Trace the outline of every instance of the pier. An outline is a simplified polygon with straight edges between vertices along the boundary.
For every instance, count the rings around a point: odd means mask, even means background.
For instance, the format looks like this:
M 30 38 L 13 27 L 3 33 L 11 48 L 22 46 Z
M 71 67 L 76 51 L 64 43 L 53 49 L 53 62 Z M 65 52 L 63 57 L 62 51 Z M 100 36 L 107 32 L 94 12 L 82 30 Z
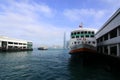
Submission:
M 33 50 L 32 47 L 33 44 L 31 44 L 33 43 L 25 40 L 21 40 L 12 38 L 9 38 L 4 36 L 0 36 L 0 51 L 20 51 Z
M 96 34 L 97 44 L 97 49 L 98 53 L 103 53 L 107 55 L 115 56 L 116 57 L 120 57 L 120 7 L 105 23 L 101 28 Z

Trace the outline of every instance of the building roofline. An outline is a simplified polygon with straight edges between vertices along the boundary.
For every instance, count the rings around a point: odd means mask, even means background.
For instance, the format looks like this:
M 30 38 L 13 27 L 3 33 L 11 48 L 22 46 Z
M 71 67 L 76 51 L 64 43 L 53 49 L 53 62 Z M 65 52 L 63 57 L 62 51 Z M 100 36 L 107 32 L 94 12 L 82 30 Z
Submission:
M 120 7 L 109 19 L 105 22 L 101 28 L 97 31 L 96 35 L 102 30 L 114 19 L 120 12 Z

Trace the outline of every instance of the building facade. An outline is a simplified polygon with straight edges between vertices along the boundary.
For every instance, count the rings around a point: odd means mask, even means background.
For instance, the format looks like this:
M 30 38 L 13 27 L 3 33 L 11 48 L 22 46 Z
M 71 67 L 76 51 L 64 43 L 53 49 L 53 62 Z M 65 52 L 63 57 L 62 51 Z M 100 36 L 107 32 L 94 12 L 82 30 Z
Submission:
M 116 56 L 120 56 L 120 7 L 107 21 L 102 27 L 96 34 L 97 44 L 97 50 L 99 53 L 103 53 L 109 55 Z
M 28 50 L 32 50 L 32 42 L 30 42 L 23 40 L 16 39 L 10 38 L 4 36 L 0 36 L 0 51 L 15 51 Z

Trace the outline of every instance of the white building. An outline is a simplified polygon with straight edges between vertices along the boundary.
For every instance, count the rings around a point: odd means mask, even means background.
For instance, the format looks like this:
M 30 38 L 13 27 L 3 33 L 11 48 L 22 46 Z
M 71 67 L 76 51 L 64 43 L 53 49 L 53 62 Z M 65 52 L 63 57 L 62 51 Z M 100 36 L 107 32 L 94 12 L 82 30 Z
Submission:
M 25 40 L 22 40 L 10 38 L 4 36 L 0 36 L 0 50 L 2 51 L 6 51 L 9 50 L 7 51 L 12 50 L 14 51 L 15 50 L 32 50 L 32 42 L 29 42 Z
M 96 34 L 97 44 L 97 49 L 99 53 L 103 53 L 109 55 L 116 56 L 120 56 L 120 7 L 107 21 L 102 27 Z

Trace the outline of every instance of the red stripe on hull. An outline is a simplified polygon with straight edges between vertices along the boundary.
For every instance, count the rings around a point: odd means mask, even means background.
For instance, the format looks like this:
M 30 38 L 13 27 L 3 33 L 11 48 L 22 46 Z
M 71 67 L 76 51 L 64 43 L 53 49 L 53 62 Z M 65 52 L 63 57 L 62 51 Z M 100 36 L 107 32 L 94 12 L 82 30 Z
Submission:
M 96 50 L 94 50 L 86 48 L 78 48 L 80 49 L 75 49 L 70 51 L 70 54 L 72 54 L 84 52 L 96 53 Z

